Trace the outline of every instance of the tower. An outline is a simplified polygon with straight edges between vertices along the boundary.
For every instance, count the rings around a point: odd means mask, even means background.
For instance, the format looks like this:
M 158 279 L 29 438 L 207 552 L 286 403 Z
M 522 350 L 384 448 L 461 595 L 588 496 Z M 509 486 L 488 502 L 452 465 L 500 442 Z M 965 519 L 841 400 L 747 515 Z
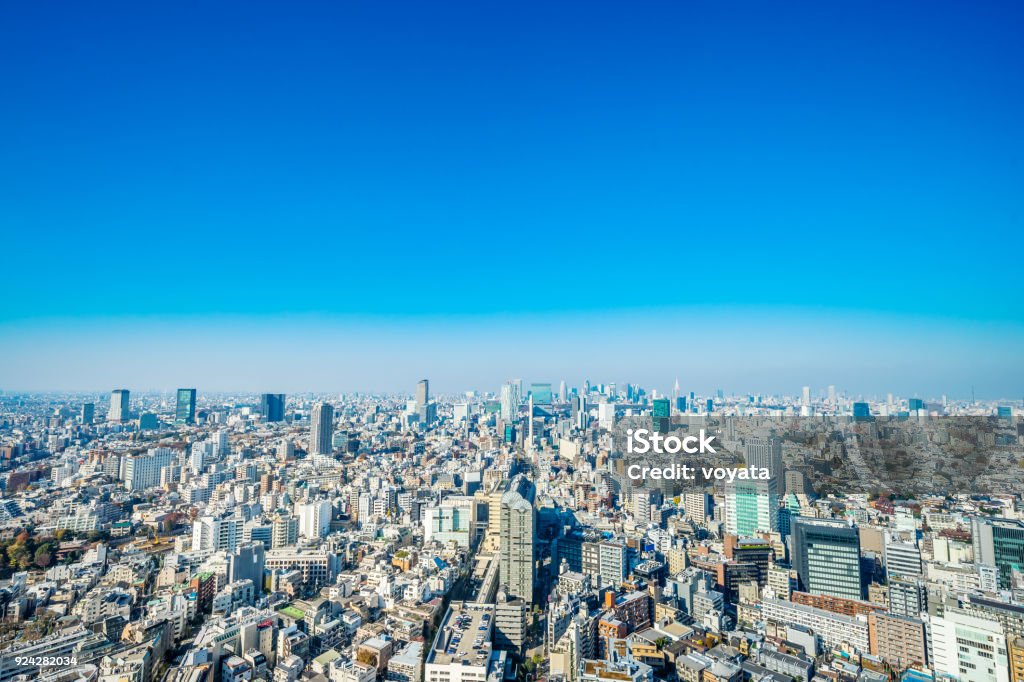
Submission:
M 177 390 L 175 416 L 175 423 L 190 425 L 195 423 L 196 409 L 196 388 L 180 388 Z
M 508 587 L 508 594 L 532 604 L 535 573 L 534 561 L 535 533 L 534 486 L 525 475 L 520 474 L 511 480 L 507 491 L 502 495 L 500 510 L 500 547 L 499 562 L 500 582 Z
M 115 422 L 123 422 L 129 420 L 129 413 L 130 391 L 127 389 L 117 389 L 111 392 L 111 400 L 108 421 Z
M 422 379 L 417 383 L 415 400 L 417 412 L 421 423 L 428 426 L 433 420 L 433 413 L 430 408 L 429 381 L 426 379 Z
M 330 455 L 333 451 L 333 407 L 326 403 L 318 403 L 313 409 L 311 421 L 311 429 L 309 451 L 310 455 Z

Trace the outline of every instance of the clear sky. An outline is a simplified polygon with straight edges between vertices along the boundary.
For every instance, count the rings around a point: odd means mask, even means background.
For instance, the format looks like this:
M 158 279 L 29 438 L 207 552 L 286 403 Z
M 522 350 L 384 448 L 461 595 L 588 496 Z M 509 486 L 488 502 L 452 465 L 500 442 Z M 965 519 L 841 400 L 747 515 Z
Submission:
M 445 390 L 494 388 L 503 378 L 637 381 L 669 388 L 677 374 L 684 386 L 795 393 L 805 383 L 863 392 L 1006 396 L 1024 395 L 1024 190 L 1024 48 L 1020 39 L 1024 5 L 1014 2 L 493 3 L 475 2 L 225 3 L 7 3 L 0 11 L 0 254 L 0 388 L 206 387 L 272 390 L 408 390 L 422 374 Z

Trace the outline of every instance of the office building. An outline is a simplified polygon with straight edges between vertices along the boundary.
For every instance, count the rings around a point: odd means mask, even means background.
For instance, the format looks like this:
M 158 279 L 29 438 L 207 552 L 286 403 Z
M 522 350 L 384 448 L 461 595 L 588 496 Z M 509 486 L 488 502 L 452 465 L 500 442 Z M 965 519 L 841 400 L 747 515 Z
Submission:
M 1010 682 L 1006 635 L 997 621 L 968 614 L 964 611 L 955 608 L 946 610 L 943 616 L 930 618 L 932 665 L 940 676 L 947 676 L 953 679 L 974 682 Z
M 264 393 L 261 397 L 260 410 L 260 414 L 264 422 L 279 422 L 284 420 L 285 410 L 285 394 Z
M 429 384 L 429 380 L 423 379 L 417 383 L 415 399 L 415 405 L 420 423 L 426 426 L 431 425 L 436 419 L 436 405 L 430 402 Z
M 671 425 L 671 404 L 668 398 L 659 398 L 652 401 L 652 426 L 653 430 L 659 433 L 668 433 Z
M 863 590 L 860 568 L 860 543 L 857 529 L 840 520 L 794 517 L 791 524 L 793 565 L 796 570 L 802 591 L 812 594 L 829 595 L 848 599 L 859 600 L 863 598 Z
M 191 425 L 195 423 L 196 413 L 196 394 L 197 392 L 195 388 L 179 388 L 176 395 L 175 422 L 177 424 Z
M 1013 586 L 1014 576 L 1024 574 L 1024 521 L 996 518 L 974 517 L 972 521 L 972 540 L 975 564 L 979 566 L 993 566 L 997 569 L 999 589 L 1009 589 Z
M 532 383 L 530 387 L 530 394 L 533 399 L 535 405 L 551 405 L 553 396 L 551 383 Z
M 80 415 L 81 421 L 83 425 L 90 425 L 93 423 L 95 415 L 95 405 L 91 402 L 87 402 L 82 405 Z
M 779 507 L 778 479 L 773 478 L 766 480 L 738 480 L 728 485 L 725 497 L 725 511 L 726 529 L 729 534 L 739 536 L 750 536 L 762 532 L 774 532 L 778 530 Z
M 333 407 L 326 403 L 319 403 L 313 407 L 311 418 L 311 429 L 309 447 L 309 455 L 330 455 L 333 451 Z
M 129 420 L 130 416 L 130 410 L 129 406 L 130 400 L 130 391 L 127 389 L 118 389 L 111 392 L 110 410 L 108 416 L 108 421 L 113 422 L 124 422 Z
M 854 402 L 852 407 L 853 411 L 853 416 L 855 421 L 865 421 L 871 419 L 870 405 L 865 402 Z
M 512 422 L 518 418 L 520 400 L 520 396 L 517 383 L 512 382 L 508 382 L 501 387 L 500 400 L 500 416 L 502 421 L 506 423 Z
M 770 476 L 781 483 L 784 479 L 784 471 L 782 453 L 782 439 L 776 436 L 768 437 L 752 437 L 746 440 L 745 444 L 746 466 L 752 468 L 769 470 Z

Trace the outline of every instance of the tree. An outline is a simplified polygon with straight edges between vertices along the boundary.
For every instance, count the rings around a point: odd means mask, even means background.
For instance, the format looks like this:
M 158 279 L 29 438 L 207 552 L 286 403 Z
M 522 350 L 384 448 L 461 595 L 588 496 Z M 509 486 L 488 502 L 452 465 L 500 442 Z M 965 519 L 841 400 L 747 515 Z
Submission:
M 47 542 L 37 548 L 34 557 L 35 564 L 41 568 L 46 568 L 51 564 L 53 557 L 51 551 L 51 547 Z
M 32 555 L 24 543 L 16 543 L 9 546 L 7 550 L 8 561 L 11 568 L 17 570 L 23 570 L 31 564 L 33 559 Z

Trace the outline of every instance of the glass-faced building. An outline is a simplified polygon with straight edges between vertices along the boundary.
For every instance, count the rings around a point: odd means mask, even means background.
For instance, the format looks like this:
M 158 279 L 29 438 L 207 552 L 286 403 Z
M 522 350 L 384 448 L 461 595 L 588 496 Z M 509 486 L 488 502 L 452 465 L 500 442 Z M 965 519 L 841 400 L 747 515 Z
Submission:
M 196 415 L 196 388 L 178 388 L 177 393 L 175 416 L 175 423 L 182 424 L 194 424 Z
M 793 556 L 793 565 L 797 572 L 801 590 L 812 594 L 829 595 L 848 599 L 859 600 L 863 598 L 863 589 L 860 564 L 860 542 L 858 529 L 841 520 L 794 517 L 791 524 Z

